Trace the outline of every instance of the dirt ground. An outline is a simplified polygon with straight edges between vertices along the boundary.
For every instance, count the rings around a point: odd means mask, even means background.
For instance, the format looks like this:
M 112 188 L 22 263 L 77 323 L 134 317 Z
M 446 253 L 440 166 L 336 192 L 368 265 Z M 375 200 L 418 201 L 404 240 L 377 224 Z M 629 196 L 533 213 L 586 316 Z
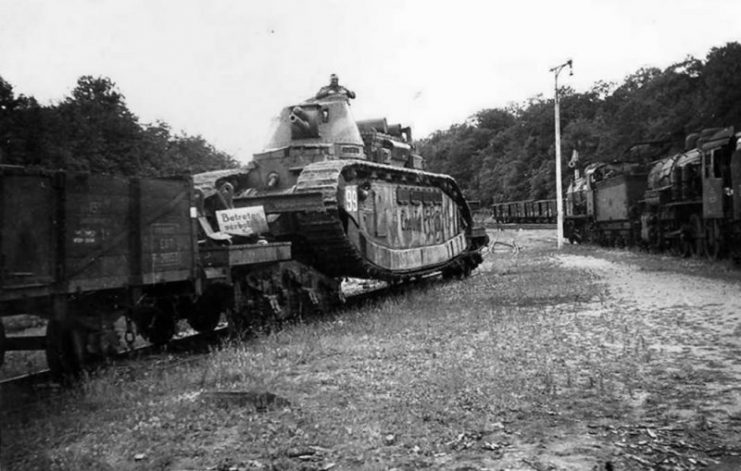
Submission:
M 545 465 L 532 468 L 557 469 L 559 460 L 567 469 L 588 465 L 595 453 L 584 453 L 584 460 L 577 466 L 578 450 L 613 445 L 613 462 L 622 461 L 622 468 L 695 469 L 741 469 L 741 313 L 741 286 L 738 269 L 729 262 L 680 259 L 637 251 L 614 250 L 566 245 L 562 251 L 551 254 L 561 267 L 589 272 L 604 287 L 598 298 L 586 303 L 578 303 L 578 313 L 599 317 L 611 316 L 628 337 L 621 340 L 619 331 L 614 333 L 600 346 L 605 349 L 633 351 L 636 357 L 635 377 L 627 380 L 626 414 L 604 414 L 601 421 L 588 425 L 588 435 L 573 434 L 574 428 L 564 424 L 551 432 L 557 437 L 562 431 L 564 439 L 546 443 L 539 453 Z M 494 239 L 533 249 L 544 244 L 555 244 L 555 238 L 538 231 L 519 231 L 509 240 L 500 232 L 491 232 Z M 569 458 L 570 465 L 558 456 Z
M 225 347 L 196 362 L 147 362 L 117 366 L 93 376 L 79 388 L 21 413 L 0 414 L 2 469 L 143 469 L 240 471 L 251 469 L 337 470 L 368 469 L 528 470 L 741 469 L 741 271 L 726 262 L 674 258 L 657 254 L 569 245 L 556 251 L 554 231 L 491 231 L 492 243 L 483 263 L 469 279 L 435 283 L 329 319 L 295 325 L 250 343 Z M 213 402 L 214 392 L 227 403 Z

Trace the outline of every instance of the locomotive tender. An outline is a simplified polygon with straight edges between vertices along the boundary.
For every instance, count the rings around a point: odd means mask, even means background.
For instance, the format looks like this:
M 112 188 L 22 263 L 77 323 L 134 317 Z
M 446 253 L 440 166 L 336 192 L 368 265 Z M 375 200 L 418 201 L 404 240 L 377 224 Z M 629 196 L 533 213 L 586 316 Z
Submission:
M 177 319 L 186 318 L 193 328 L 204 333 L 215 328 L 224 313 L 232 331 L 238 335 L 257 326 L 326 310 L 342 302 L 340 282 L 343 277 L 373 278 L 398 283 L 432 273 L 465 277 L 481 262 L 481 250 L 489 241 L 483 228 L 475 227 L 469 206 L 452 177 L 423 171 L 423 158 L 415 153 L 410 129 L 381 119 L 355 122 L 352 117 L 348 93 L 336 92 L 330 90 L 281 111 L 266 151 L 257 154 L 247 167 L 174 178 L 127 178 L 0 167 L 0 269 L 0 315 L 30 313 L 49 318 L 46 337 L 6 337 L 0 324 L 0 362 L 6 350 L 46 349 L 49 367 L 58 374 L 74 374 L 90 361 L 117 350 L 120 339 L 113 324 L 122 317 L 126 319 L 125 341 L 132 342 L 135 331 L 157 345 L 166 343 L 175 332 Z

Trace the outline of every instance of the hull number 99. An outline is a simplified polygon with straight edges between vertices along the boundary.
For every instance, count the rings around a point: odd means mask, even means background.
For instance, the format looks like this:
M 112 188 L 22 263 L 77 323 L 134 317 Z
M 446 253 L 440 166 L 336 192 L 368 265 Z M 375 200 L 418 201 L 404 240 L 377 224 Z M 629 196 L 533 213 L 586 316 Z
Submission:
M 351 185 L 345 187 L 345 193 L 344 202 L 346 211 L 351 212 L 356 212 L 358 209 L 357 185 Z

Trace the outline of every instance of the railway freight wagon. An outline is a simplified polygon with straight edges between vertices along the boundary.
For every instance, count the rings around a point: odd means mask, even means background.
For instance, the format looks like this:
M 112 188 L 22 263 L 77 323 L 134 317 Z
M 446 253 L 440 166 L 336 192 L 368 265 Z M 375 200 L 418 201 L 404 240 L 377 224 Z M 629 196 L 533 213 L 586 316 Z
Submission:
M 3 166 L 0 170 L 0 249 L 0 305 L 2 315 L 33 314 L 49 318 L 46 337 L 5 337 L 0 331 L 0 353 L 17 349 L 47 349 L 48 364 L 56 371 L 74 371 L 85 356 L 107 353 L 116 348 L 116 336 L 112 334 L 114 321 L 127 309 L 131 309 L 143 299 L 154 303 L 173 293 L 189 293 L 193 291 L 196 269 L 197 245 L 189 216 L 192 190 L 189 179 L 136 179 L 57 172 L 34 171 Z
M 491 206 L 491 215 L 494 220 L 499 223 L 532 223 L 536 224 L 555 223 L 557 218 L 556 199 L 550 199 L 546 200 L 533 200 L 497 203 Z
M 125 340 L 132 343 L 136 332 L 155 344 L 167 343 L 174 333 L 177 319 L 185 317 L 197 331 L 212 330 L 229 301 L 227 288 L 231 268 L 290 258 L 290 244 L 271 244 L 244 246 L 199 246 L 193 185 L 190 177 L 162 178 L 132 178 L 59 172 L 44 172 L 3 165 L 0 169 L 0 317 L 31 313 L 48 319 L 46 336 L 6 336 L 0 322 L 0 362 L 8 350 L 46 350 L 48 364 L 53 373 L 74 374 L 84 365 L 118 350 L 121 339 L 115 325 L 122 317 L 126 319 Z

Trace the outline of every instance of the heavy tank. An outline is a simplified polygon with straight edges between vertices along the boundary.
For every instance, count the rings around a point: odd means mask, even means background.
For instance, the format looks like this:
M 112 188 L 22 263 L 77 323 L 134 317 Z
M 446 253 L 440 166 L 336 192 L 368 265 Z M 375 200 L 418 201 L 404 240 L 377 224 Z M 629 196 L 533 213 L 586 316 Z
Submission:
M 271 136 L 265 150 L 254 155 L 254 159 L 247 168 L 199 174 L 195 178 L 200 204 L 201 225 L 212 243 L 225 243 L 230 237 L 246 237 L 258 242 L 288 241 L 292 243 L 292 258 L 300 264 L 278 276 L 266 272 L 257 277 L 253 273 L 246 276 L 253 280 L 275 279 L 270 283 L 249 282 L 247 292 L 261 292 L 263 298 L 290 291 L 308 293 L 316 303 L 317 290 L 305 286 L 332 285 L 330 281 L 345 277 L 385 280 L 394 283 L 436 272 L 447 276 L 466 275 L 481 262 L 480 250 L 489 241 L 483 229 L 475 227 L 470 209 L 453 177 L 423 171 L 424 159 L 415 152 L 410 128 L 396 124 L 389 125 L 385 119 L 354 121 L 349 98 L 353 95 L 340 86 L 336 93 L 324 93 L 283 109 L 275 120 Z M 305 275 L 309 271 L 317 271 L 324 279 L 318 282 Z M 280 308 L 297 304 L 284 298 Z M 241 229 L 234 226 L 241 219 Z M 327 291 L 336 292 L 336 285 Z

